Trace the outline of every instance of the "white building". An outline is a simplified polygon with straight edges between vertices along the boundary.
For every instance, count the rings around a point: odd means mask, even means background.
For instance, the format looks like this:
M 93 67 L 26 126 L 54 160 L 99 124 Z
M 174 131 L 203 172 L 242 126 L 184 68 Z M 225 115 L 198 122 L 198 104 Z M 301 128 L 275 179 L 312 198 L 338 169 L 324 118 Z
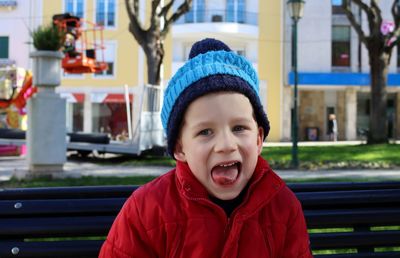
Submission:
M 35 1 L 0 0 L 0 20 L 1 24 L 0 29 L 0 66 L 5 66 L 14 65 L 28 69 L 31 68 L 29 53 L 33 47 L 30 43 L 31 41 L 30 32 L 40 24 L 42 19 L 41 10 L 41 6 Z
M 360 131 L 369 127 L 369 63 L 367 50 L 360 42 L 356 33 L 352 28 L 346 16 L 340 7 L 341 0 L 307 0 L 305 4 L 304 15 L 298 24 L 298 60 L 299 82 L 299 107 L 300 139 L 307 139 L 314 136 L 313 131 L 306 128 L 317 128 L 320 140 L 328 139 L 326 134 L 328 117 L 329 113 L 335 113 L 337 117 L 339 130 L 339 139 L 346 140 L 353 140 L 361 137 Z M 388 122 L 389 138 L 400 138 L 400 76 L 398 72 L 400 65 L 400 58 L 396 47 L 393 52 L 389 69 L 388 92 Z M 286 14 L 285 31 L 285 58 L 286 84 L 293 84 L 293 76 L 291 72 L 291 19 Z M 390 10 L 393 0 L 380 0 L 379 4 L 385 21 L 393 21 Z M 354 6 L 352 6 L 357 20 L 361 20 L 362 27 L 368 33 L 368 25 L 366 17 Z M 290 120 L 290 109 L 283 117 Z

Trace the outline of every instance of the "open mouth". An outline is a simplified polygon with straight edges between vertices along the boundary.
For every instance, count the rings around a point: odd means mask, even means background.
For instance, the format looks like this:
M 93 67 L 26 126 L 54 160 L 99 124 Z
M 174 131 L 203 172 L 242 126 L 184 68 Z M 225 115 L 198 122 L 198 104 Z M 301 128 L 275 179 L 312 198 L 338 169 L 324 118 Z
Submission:
M 216 184 L 225 186 L 234 184 L 240 174 L 241 164 L 242 163 L 234 161 L 236 162 L 221 163 L 212 168 L 211 175 L 213 180 Z

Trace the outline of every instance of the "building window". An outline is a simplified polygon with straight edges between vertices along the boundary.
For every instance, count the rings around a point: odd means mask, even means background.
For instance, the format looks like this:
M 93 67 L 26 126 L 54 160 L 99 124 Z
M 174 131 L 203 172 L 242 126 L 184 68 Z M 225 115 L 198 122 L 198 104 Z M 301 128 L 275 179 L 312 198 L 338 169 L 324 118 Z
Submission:
M 237 8 L 236 12 L 237 16 L 237 22 L 240 23 L 245 23 L 245 16 L 246 12 L 245 11 L 246 9 L 245 0 L 238 0 L 237 3 Z
M 205 12 L 206 14 L 205 5 L 205 0 L 193 0 L 191 9 L 185 14 L 185 22 L 188 23 L 200 22 L 204 22 L 205 18 Z
M 105 43 L 104 46 L 105 46 L 104 53 L 104 60 L 102 60 L 102 56 L 103 56 L 100 52 L 96 54 L 97 58 L 97 61 L 102 62 L 106 62 L 108 66 L 107 70 L 95 73 L 96 78 L 97 77 L 109 77 L 114 76 L 115 72 L 115 66 L 116 52 L 115 54 L 116 47 L 114 43 Z
M 332 66 L 337 67 L 346 67 L 350 66 L 350 26 L 332 26 Z
M 9 37 L 4 36 L 0 36 L 0 59 L 8 59 L 9 57 Z
M 65 4 L 64 6 L 65 12 L 67 12 L 79 17 L 82 18 L 84 17 L 84 0 L 65 0 Z
M 97 0 L 96 9 L 96 23 L 107 27 L 114 27 L 115 25 L 115 0 Z
M 227 0 L 226 5 L 226 21 L 229 22 L 245 23 L 246 17 L 246 7 L 245 0 Z
M 342 4 L 342 0 L 332 0 L 332 14 L 343 14 L 343 8 L 341 6 Z

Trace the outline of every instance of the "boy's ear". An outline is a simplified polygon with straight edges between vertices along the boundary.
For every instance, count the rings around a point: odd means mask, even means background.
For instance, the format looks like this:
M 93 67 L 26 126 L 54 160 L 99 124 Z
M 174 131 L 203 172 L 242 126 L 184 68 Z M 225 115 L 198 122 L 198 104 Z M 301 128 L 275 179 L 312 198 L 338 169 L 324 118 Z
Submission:
M 262 151 L 263 146 L 264 132 L 263 128 L 261 127 L 258 128 L 257 142 L 258 154 L 260 155 Z
M 186 162 L 186 157 L 184 152 L 183 151 L 182 145 L 180 140 L 179 139 L 176 143 L 174 150 L 174 158 L 179 161 L 184 162 Z

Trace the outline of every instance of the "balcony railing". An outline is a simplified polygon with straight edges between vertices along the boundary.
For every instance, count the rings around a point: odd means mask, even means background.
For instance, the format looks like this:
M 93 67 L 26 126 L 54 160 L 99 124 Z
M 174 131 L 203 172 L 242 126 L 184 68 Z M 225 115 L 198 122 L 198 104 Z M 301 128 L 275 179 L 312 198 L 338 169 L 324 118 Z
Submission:
M 234 12 L 229 10 L 198 10 L 196 11 L 191 11 L 187 13 L 176 22 L 176 24 L 200 23 L 220 22 L 227 23 L 236 23 L 254 25 L 258 25 L 258 13 L 252 12 L 248 12 L 238 11 Z

